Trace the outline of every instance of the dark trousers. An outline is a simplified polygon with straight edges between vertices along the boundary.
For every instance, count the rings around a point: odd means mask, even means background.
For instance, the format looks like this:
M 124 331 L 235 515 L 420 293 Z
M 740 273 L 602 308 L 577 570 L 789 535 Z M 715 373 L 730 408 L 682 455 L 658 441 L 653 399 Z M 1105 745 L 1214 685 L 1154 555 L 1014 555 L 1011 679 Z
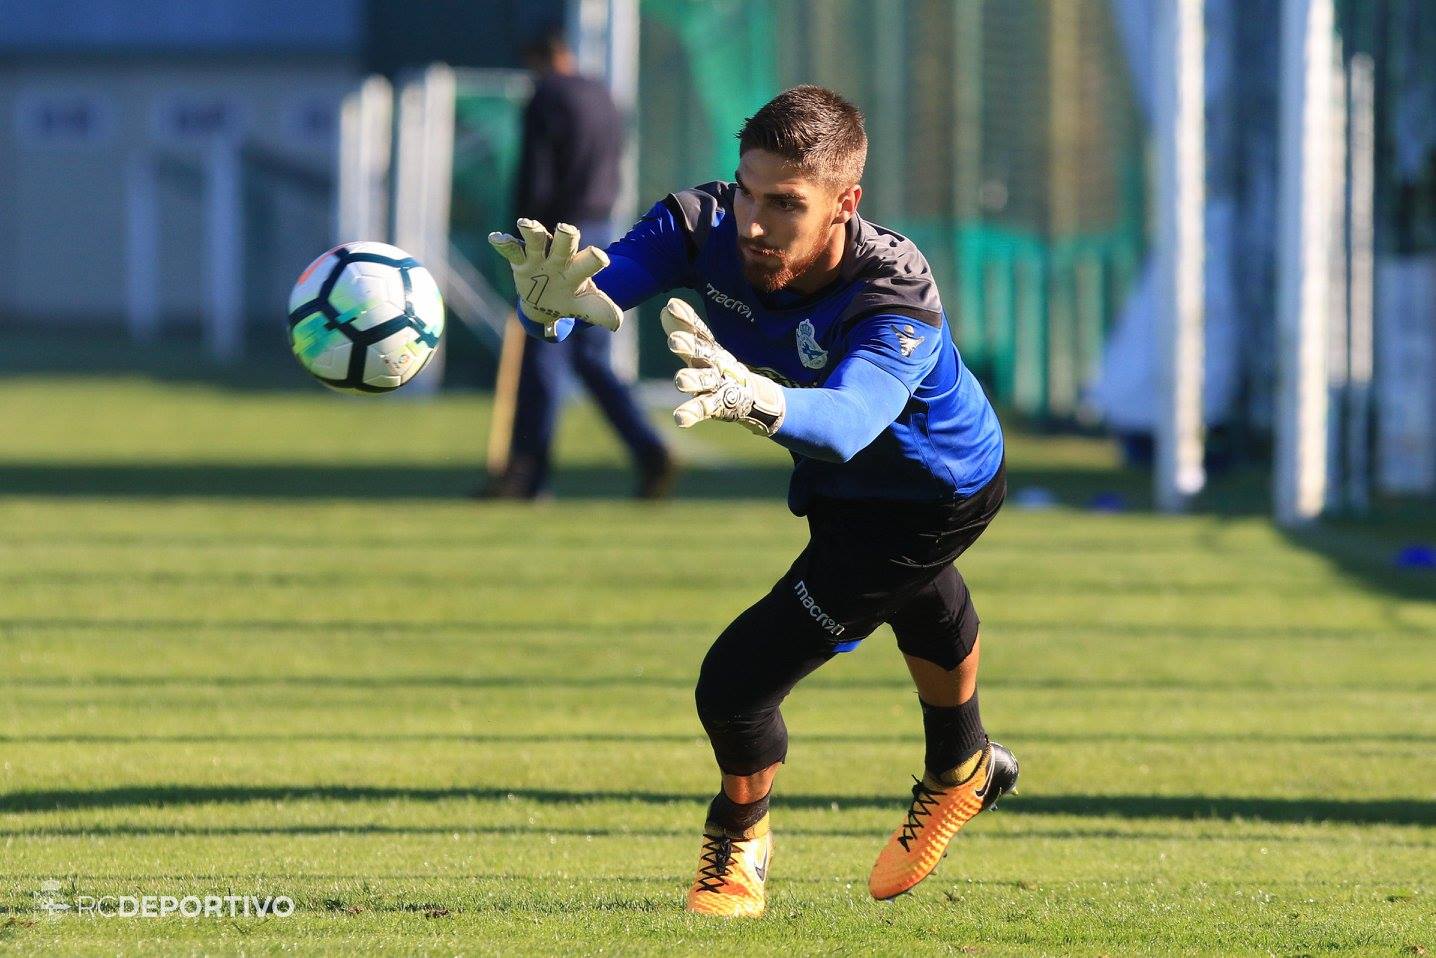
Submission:
M 666 451 L 664 442 L 636 404 L 631 389 L 616 376 L 611 365 L 612 332 L 580 322 L 562 343 L 549 343 L 530 338 L 525 340 L 511 447 L 513 465 L 526 471 L 530 493 L 546 491 L 550 480 L 550 453 L 567 374 L 571 371 L 588 390 L 637 463 L 642 464 L 662 457 Z M 609 231 L 607 223 L 579 224 L 582 245 L 606 245 Z

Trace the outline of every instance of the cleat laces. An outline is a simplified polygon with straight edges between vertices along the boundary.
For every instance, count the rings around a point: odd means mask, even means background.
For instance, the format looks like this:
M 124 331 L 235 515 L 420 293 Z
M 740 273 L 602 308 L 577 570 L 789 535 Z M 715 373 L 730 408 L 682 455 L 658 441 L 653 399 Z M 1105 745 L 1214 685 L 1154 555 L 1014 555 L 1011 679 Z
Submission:
M 697 885 L 699 890 L 715 893 L 719 891 L 725 882 L 732 859 L 732 840 L 725 836 L 706 835 L 698 875 Z
M 939 804 L 940 797 L 945 794 L 945 790 L 935 790 L 928 787 L 922 779 L 914 777 L 913 799 L 908 812 L 907 818 L 902 827 L 902 833 L 897 839 L 905 851 L 910 851 L 910 843 L 916 839 L 918 831 L 923 827 L 923 818 L 930 815 Z

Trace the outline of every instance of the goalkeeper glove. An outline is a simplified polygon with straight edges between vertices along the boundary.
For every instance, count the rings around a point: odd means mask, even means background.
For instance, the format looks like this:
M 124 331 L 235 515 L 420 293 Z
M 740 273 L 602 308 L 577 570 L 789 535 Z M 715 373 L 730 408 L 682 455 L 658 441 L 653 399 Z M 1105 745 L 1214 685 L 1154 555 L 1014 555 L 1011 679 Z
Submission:
M 622 323 L 622 310 L 592 282 L 592 276 L 610 264 L 607 255 L 595 246 L 578 249 L 580 234 L 578 228 L 560 223 L 552 236 L 542 224 L 528 219 L 518 219 L 518 226 L 522 239 L 503 233 L 491 233 L 488 238 L 491 245 L 510 263 L 523 310 L 529 318 L 543 325 L 545 339 L 558 339 L 557 321 L 571 317 L 615 332 Z
M 705 418 L 736 422 L 755 434 L 771 437 L 782 426 L 787 404 L 781 386 L 745 366 L 719 345 L 710 330 L 685 301 L 670 299 L 661 313 L 662 326 L 668 334 L 668 348 L 689 367 L 676 372 L 674 381 L 679 390 L 694 397 L 675 408 L 674 417 L 678 427 L 688 428 Z

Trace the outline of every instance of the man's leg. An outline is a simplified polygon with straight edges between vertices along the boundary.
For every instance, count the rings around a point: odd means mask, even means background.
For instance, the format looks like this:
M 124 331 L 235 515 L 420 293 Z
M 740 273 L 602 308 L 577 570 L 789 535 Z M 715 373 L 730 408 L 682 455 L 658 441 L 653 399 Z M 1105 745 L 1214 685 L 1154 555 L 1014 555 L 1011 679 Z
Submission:
M 685 905 L 692 912 L 727 917 L 756 917 L 765 909 L 765 887 L 772 846 L 768 812 L 769 792 L 778 767 L 786 757 L 788 738 L 779 705 L 800 680 L 836 654 L 831 643 L 812 635 L 811 619 L 805 624 L 797 615 L 798 605 L 780 582 L 770 593 L 735 619 L 713 644 L 705 658 L 695 692 L 698 715 L 710 739 L 721 776 L 721 787 L 708 808 L 698 871 Z
M 926 744 L 925 771 L 939 781 L 957 782 L 969 777 L 987 740 L 978 709 L 977 686 L 980 640 L 975 639 L 971 651 L 955 668 L 948 669 L 913 655 L 903 654 L 917 690 L 924 715 L 924 728 Z
M 920 695 L 925 737 L 924 777 L 915 784 L 907 818 L 882 851 L 870 877 L 870 892 L 883 901 L 910 889 L 932 872 L 960 827 L 1015 786 L 1018 764 L 1007 749 L 988 740 L 978 709 L 978 618 L 966 585 L 954 567 L 949 566 L 889 619 Z
M 978 709 L 977 689 L 979 620 L 967 586 L 955 567 L 950 565 L 890 619 L 901 650 L 918 691 L 923 712 L 926 747 L 925 763 L 927 775 L 936 782 L 956 782 L 968 777 L 987 740 Z
M 924 662 L 922 674 L 941 703 L 956 693 L 950 687 L 955 676 L 969 674 L 975 684 L 976 658 L 966 662 L 976 640 L 977 618 L 961 578 L 950 564 L 923 567 L 910 560 L 923 549 L 925 527 L 902 509 L 890 514 L 862 505 L 823 504 L 810 510 L 811 542 L 766 597 L 740 615 L 715 642 L 704 661 L 697 691 L 699 712 L 723 775 L 723 793 L 735 803 L 763 800 L 786 753 L 787 736 L 779 705 L 797 682 L 836 654 L 837 643 L 854 644 L 869 635 L 884 619 L 892 623 L 907 654 Z M 977 536 L 960 528 L 942 547 L 958 551 Z
M 933 577 L 888 617 L 919 694 L 924 720 L 927 777 L 936 782 L 966 780 L 988 741 L 979 713 L 977 693 L 979 619 L 967 585 L 952 562 L 974 544 L 999 512 L 1006 495 L 1005 462 L 984 487 L 960 503 L 936 541 L 943 543 L 941 562 L 933 566 Z
M 547 343 L 526 337 L 524 344 L 509 464 L 497 493 L 503 498 L 532 498 L 547 491 L 550 477 L 550 454 L 562 392 L 565 356 L 571 349 L 567 343 Z
M 721 780 L 722 791 L 733 802 L 743 804 L 759 801 L 770 793 L 772 782 L 782 762 L 776 762 L 766 768 L 749 775 L 735 775 L 724 773 Z
M 779 706 L 796 684 L 835 655 L 831 642 L 814 635 L 811 620 L 798 616 L 802 609 L 781 584 L 734 620 L 715 641 L 704 660 L 695 692 L 698 714 L 708 734 L 722 778 L 722 789 L 716 801 L 719 812 L 733 813 L 729 805 L 766 804 L 772 782 L 787 753 L 788 735 Z M 741 820 L 716 820 L 723 827 L 741 826 Z
M 568 339 L 574 345 L 570 357 L 575 372 L 594 398 L 603 413 L 628 449 L 641 475 L 646 478 L 651 474 L 662 473 L 664 479 L 671 479 L 671 458 L 664 441 L 636 403 L 632 389 L 618 378 L 612 368 L 611 357 L 612 332 L 599 328 L 580 324 Z M 644 497 L 652 498 L 667 492 L 666 487 Z
M 861 641 L 879 625 L 884 611 L 880 598 L 864 593 L 856 584 L 882 575 L 881 563 L 871 560 L 872 550 L 836 549 L 844 523 L 809 514 L 811 540 L 800 557 L 764 598 L 745 611 L 724 630 L 705 656 L 695 694 L 699 716 L 712 745 L 723 783 L 708 810 L 703 857 L 687 902 L 689 910 L 718 915 L 755 915 L 762 912 L 771 838 L 768 826 L 768 797 L 775 774 L 787 755 L 788 735 L 779 706 L 795 685 L 837 654 L 839 643 Z
M 750 840 L 766 842 L 768 790 L 787 751 L 787 733 L 779 707 L 794 685 L 843 649 L 853 648 L 932 583 L 945 561 L 935 555 L 927 566 L 912 558 L 932 549 L 958 551 L 966 539 L 960 529 L 933 544 L 927 510 L 911 507 L 876 508 L 871 504 L 817 500 L 808 509 L 810 541 L 795 563 L 762 600 L 739 616 L 716 641 L 704 661 L 696 693 L 699 716 L 709 736 L 722 777 L 722 788 L 711 806 L 705 834 L 715 841 L 725 840 L 735 847 L 743 842 L 734 836 L 756 836 Z M 705 856 L 689 900 L 690 909 L 729 914 L 758 912 L 717 911 L 729 888 L 713 886 L 711 860 L 731 860 L 705 844 Z M 761 908 L 762 885 L 754 879 L 752 897 Z M 739 887 L 725 901 L 740 902 L 744 889 Z
M 905 661 L 921 699 L 933 705 L 945 707 L 952 707 L 970 699 L 976 691 L 980 646 L 980 637 L 974 641 L 971 652 L 955 668 L 947 669 L 934 663 L 912 655 L 904 654 Z

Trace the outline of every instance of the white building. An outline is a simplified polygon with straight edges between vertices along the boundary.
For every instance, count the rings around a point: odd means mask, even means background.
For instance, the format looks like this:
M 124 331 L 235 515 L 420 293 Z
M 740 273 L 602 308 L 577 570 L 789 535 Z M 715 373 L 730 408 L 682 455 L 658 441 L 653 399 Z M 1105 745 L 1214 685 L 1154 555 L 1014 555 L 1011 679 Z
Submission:
M 0 307 L 0 323 L 119 324 L 125 311 L 127 212 L 137 174 L 152 176 L 159 229 L 160 315 L 165 324 L 193 323 L 201 310 L 203 169 L 217 142 L 242 151 L 246 197 L 242 248 L 246 259 L 245 313 L 280 310 L 290 278 L 332 235 L 332 179 L 338 105 L 361 74 L 361 0 L 202 2 L 195 0 L 73 0 L 62 5 L 0 0 L 0 111 L 10 135 L 0 136 L 0 262 L 6 263 L 7 295 Z

